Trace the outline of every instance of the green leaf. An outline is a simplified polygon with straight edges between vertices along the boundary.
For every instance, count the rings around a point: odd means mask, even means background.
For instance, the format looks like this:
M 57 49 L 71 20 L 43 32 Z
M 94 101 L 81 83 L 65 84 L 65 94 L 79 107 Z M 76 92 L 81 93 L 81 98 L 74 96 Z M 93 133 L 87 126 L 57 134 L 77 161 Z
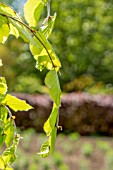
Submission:
M 54 67 L 56 70 L 60 70 L 59 69 L 61 66 L 60 62 L 55 53 L 53 49 L 52 48 L 52 47 L 48 41 L 42 33 L 38 31 L 36 34 L 36 37 L 35 35 L 34 39 L 38 45 L 38 47 L 32 44 L 30 44 L 30 49 L 32 53 L 33 54 L 35 59 L 37 62 L 36 68 L 37 67 L 41 72 L 44 67 L 45 67 L 50 70 L 52 70 Z
M 24 14 L 25 18 L 29 25 L 29 26 L 36 27 L 38 21 L 40 17 L 40 16 L 45 4 L 46 4 L 47 0 L 44 1 L 40 0 L 35 1 L 37 0 L 32 1 L 34 0 L 28 0 L 25 5 L 24 8 Z
M 40 152 L 41 153 L 37 153 L 40 155 L 44 158 L 48 156 L 50 154 L 50 150 L 49 141 L 45 141 L 42 146 Z
M 4 42 L 8 36 L 10 34 L 14 35 L 17 39 L 20 35 L 24 40 L 24 41 L 34 43 L 32 44 L 37 45 L 32 37 L 32 32 L 28 26 L 24 23 L 22 21 L 15 11 L 9 6 L 3 3 L 0 3 L 0 8 L 1 6 L 0 13 L 0 42 Z
M 13 8 L 6 4 L 2 2 L 0 2 L 0 13 L 7 15 L 13 16 L 17 16 L 17 14 L 14 10 Z
M 7 24 L 3 24 L 1 25 L 0 26 L 0 43 L 4 43 L 7 39 L 9 35 L 10 31 L 10 30 Z
M 13 144 L 3 152 L 3 157 L 5 164 L 9 164 L 10 162 L 10 164 L 14 162 L 16 158 L 16 157 L 15 153 L 20 139 L 21 138 L 19 134 L 17 134 L 14 139 L 13 142 Z
M 4 94 L 0 94 L 0 104 L 1 104 L 5 97 L 5 95 Z
M 7 170 L 12 170 L 14 169 L 8 166 L 4 169 Z
M 52 70 L 48 72 L 45 79 L 45 84 L 49 87 L 50 91 L 51 92 L 49 92 L 52 99 L 58 107 L 59 105 L 60 107 L 61 99 L 61 91 L 58 77 L 57 72 L 54 70 Z
M 51 155 L 54 151 L 56 138 L 57 130 L 57 129 L 58 128 L 54 127 L 49 138 L 50 152 Z
M 2 60 L 0 58 L 0 66 L 4 65 L 2 64 Z
M 40 153 L 37 154 L 40 154 L 43 158 L 47 157 L 54 152 L 56 138 L 57 130 L 57 128 L 55 127 L 53 128 L 48 140 L 44 142 L 44 143 L 41 148 Z
M 54 26 L 55 21 L 56 17 L 56 13 L 55 12 L 54 16 L 51 16 L 45 19 L 42 26 L 40 27 L 40 31 L 47 39 L 49 37 L 51 33 Z
M 30 42 L 34 44 L 36 47 L 37 45 L 32 36 L 32 34 L 30 30 L 31 29 L 28 29 L 25 25 L 24 23 L 23 25 L 23 23 L 18 17 L 16 21 L 13 19 L 9 18 L 9 20 L 11 27 L 10 26 L 11 32 L 10 33 L 14 35 L 18 38 L 18 36 L 19 36 L 23 38 L 25 42 Z
M 0 94 L 5 94 L 7 91 L 7 85 L 4 83 L 0 83 Z
M 0 135 L 0 150 L 3 145 L 5 141 L 6 135 L 4 134 L 1 135 L 0 133 L 1 137 Z
M 29 111 L 27 110 L 32 109 L 32 105 L 31 107 L 30 105 L 25 102 L 27 101 L 21 100 L 19 99 L 14 96 L 7 94 L 5 98 L 2 103 L 6 103 L 6 105 L 10 107 L 12 110 L 17 111 Z
M 8 24 L 10 25 L 10 34 L 14 35 L 17 39 L 18 38 L 20 34 L 19 33 L 18 29 L 14 26 L 16 24 L 13 25 L 12 23 Z
M 12 144 L 14 136 L 14 128 L 12 120 L 10 118 L 5 122 L 4 127 L 4 134 L 6 135 L 5 142 L 7 147 L 8 147 Z
M 11 163 L 10 164 L 14 162 L 16 158 L 16 156 L 15 155 L 11 153 L 12 154 L 8 153 L 5 157 L 4 155 L 3 157 L 5 164 Z
M 51 115 L 49 117 L 47 121 L 45 122 L 44 127 L 44 131 L 45 131 L 47 135 L 51 135 L 50 134 L 54 128 L 57 120 L 58 112 L 58 107 L 54 104 Z
M 3 120 L 0 119 L 0 128 L 3 128 L 4 124 Z
M 0 169 L 3 170 L 4 170 L 5 166 L 4 161 L 1 155 L 0 157 Z
M 4 77 L 0 77 L 0 95 L 2 95 L 6 94 L 7 90 L 7 85 Z
M 9 6 L 4 3 L 0 2 L 0 42 L 3 43 L 6 41 L 9 35 L 10 34 L 14 34 L 15 36 L 15 34 L 12 28 L 11 27 L 9 20 L 6 16 L 5 18 L 6 14 L 7 16 L 18 17 L 17 13 Z M 5 16 L 2 16 L 3 15 Z
M 5 107 L 1 106 L 0 109 L 0 119 L 4 122 L 6 122 L 8 113 L 7 114 L 7 109 Z

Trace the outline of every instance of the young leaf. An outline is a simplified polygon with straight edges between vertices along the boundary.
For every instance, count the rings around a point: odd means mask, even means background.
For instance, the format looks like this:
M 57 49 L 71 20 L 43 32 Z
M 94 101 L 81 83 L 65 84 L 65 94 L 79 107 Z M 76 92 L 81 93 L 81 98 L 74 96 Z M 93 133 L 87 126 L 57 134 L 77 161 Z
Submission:
M 5 141 L 6 135 L 4 134 L 0 134 L 0 150 L 3 145 Z
M 6 94 L 7 91 L 7 85 L 4 77 L 0 77 L 0 98 L 3 97 L 4 94 Z M 1 100 L 1 99 L 0 100 Z
M 14 162 L 16 158 L 16 157 L 15 153 L 20 139 L 21 138 L 19 134 L 17 134 L 14 139 L 13 142 L 13 144 L 3 152 L 3 157 L 5 164 L 10 164 Z
M 54 152 L 56 137 L 57 129 L 58 128 L 54 127 L 51 132 L 48 140 L 44 142 L 44 143 L 41 148 L 40 153 L 37 154 L 39 154 L 44 158 L 53 153 Z
M 5 94 L 0 94 L 0 104 L 1 104 L 5 97 Z
M 17 39 L 19 35 L 18 32 L 18 30 L 14 27 L 13 26 L 9 21 L 9 18 L 8 17 L 13 17 L 18 18 L 20 19 L 15 11 L 9 6 L 4 3 L 1 3 L 0 1 L 0 42 L 3 43 L 4 43 L 9 35 L 10 34 L 12 34 L 16 36 Z M 6 16 L 7 15 L 7 18 Z
M 18 29 L 14 26 L 15 24 L 14 25 L 11 23 L 9 23 L 10 29 L 10 34 L 16 36 L 14 37 L 18 38 L 20 34 L 19 33 Z
M 49 92 L 52 99 L 58 107 L 59 105 L 60 107 L 61 98 L 60 100 L 61 96 L 61 91 L 58 77 L 57 72 L 54 70 L 52 70 L 48 72 L 45 79 L 45 84 L 49 87 L 50 91 L 51 92 Z
M 0 2 L 0 13 L 7 15 L 14 16 L 15 16 L 16 18 L 17 14 L 13 9 L 13 8 L 6 4 L 2 2 Z
M 9 37 L 10 30 L 7 24 L 2 23 L 2 25 L 0 20 L 0 22 L 0 43 L 4 43 L 7 39 L 8 35 Z
M 5 166 L 4 161 L 1 155 L 0 157 L 0 169 L 3 170 L 5 169 Z
M 58 112 L 58 107 L 54 104 L 52 112 L 47 121 L 45 122 L 44 127 L 44 131 L 45 131 L 47 135 L 51 135 L 50 134 L 54 128 L 57 120 Z
M 29 111 L 27 110 L 32 109 L 32 105 L 31 107 L 30 105 L 25 102 L 27 101 L 21 100 L 19 99 L 14 96 L 7 94 L 5 98 L 2 102 L 4 104 L 5 104 L 11 108 L 12 110 L 17 111 Z
M 54 16 L 51 16 L 45 19 L 41 27 L 40 26 L 40 31 L 48 40 L 48 38 L 50 35 L 54 26 L 55 21 L 56 17 L 56 13 L 55 12 Z
M 1 106 L 0 109 L 0 119 L 4 122 L 6 122 L 8 113 L 7 114 L 7 110 L 6 107 Z
M 54 67 L 56 70 L 60 70 L 59 69 L 61 66 L 60 62 L 52 48 L 50 44 L 43 34 L 42 33 L 38 31 L 35 36 L 34 39 L 39 46 L 38 47 L 32 44 L 30 44 L 30 49 L 31 51 L 34 56 L 35 59 L 37 62 L 36 68 L 37 67 L 41 72 L 44 67 L 48 68 L 46 69 L 52 70 Z
M 4 134 L 6 135 L 5 142 L 7 147 L 8 147 L 12 144 L 14 136 L 14 128 L 12 120 L 9 118 L 4 125 Z
M 44 158 L 48 156 L 50 152 L 50 150 L 49 141 L 45 141 L 42 146 L 40 152 L 41 153 L 37 153 L 40 155 Z
M 24 8 L 24 14 L 25 18 L 29 25 L 29 26 L 36 27 L 38 21 L 40 17 L 40 16 L 45 4 L 46 4 L 47 0 L 44 1 L 40 0 L 35 1 L 37 0 L 32 1 L 34 0 L 28 0 L 25 5 Z

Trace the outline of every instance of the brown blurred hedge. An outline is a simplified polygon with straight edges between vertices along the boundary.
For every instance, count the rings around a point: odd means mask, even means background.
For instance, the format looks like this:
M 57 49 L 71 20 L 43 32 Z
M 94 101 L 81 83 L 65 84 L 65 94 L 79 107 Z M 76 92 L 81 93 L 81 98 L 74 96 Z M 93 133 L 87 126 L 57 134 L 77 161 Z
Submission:
M 78 132 L 82 135 L 86 135 L 98 133 L 105 135 L 113 135 L 113 95 L 92 95 L 85 93 L 71 93 L 67 94 L 63 94 L 62 99 L 62 103 L 60 108 L 59 125 L 61 125 L 63 129 L 62 131 L 66 133 L 71 132 Z M 51 111 L 52 106 L 52 102 L 48 95 L 42 95 L 36 94 L 32 95 L 28 94 L 23 94 L 17 93 L 19 94 L 13 94 L 15 95 L 21 99 L 25 100 L 34 107 L 34 109 L 27 112 L 18 112 L 13 114 L 16 115 L 16 123 L 21 129 L 25 129 L 29 127 L 31 127 L 35 128 L 37 132 L 42 132 L 43 130 L 43 125 L 44 123 L 47 119 Z

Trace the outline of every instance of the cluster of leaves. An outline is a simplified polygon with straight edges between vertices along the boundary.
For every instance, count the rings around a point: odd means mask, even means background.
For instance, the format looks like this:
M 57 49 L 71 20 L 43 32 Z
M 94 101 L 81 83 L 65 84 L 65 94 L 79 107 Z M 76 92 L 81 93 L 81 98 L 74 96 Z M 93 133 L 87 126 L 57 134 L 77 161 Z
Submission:
M 44 131 L 46 132 L 47 138 L 41 149 L 39 154 L 45 157 L 52 153 L 54 150 L 57 129 L 58 127 L 58 112 L 60 104 L 61 94 L 60 86 L 58 76 L 58 72 L 61 65 L 59 60 L 56 55 L 51 45 L 47 39 L 51 33 L 55 21 L 56 15 L 52 16 L 48 16 L 42 27 L 36 32 L 35 28 L 40 17 L 42 11 L 44 7 L 50 1 L 44 0 L 37 0 L 39 1 L 28 0 L 24 7 L 24 14 L 28 25 L 23 22 L 18 14 L 9 6 L 4 3 L 0 3 L 0 42 L 3 43 L 5 42 L 10 34 L 14 35 L 16 38 L 20 37 L 24 39 L 24 41 L 29 43 L 31 53 L 32 53 L 36 62 L 36 66 L 41 72 L 45 68 L 49 70 L 45 78 L 45 83 L 49 89 L 50 96 L 53 101 L 53 108 L 50 116 L 47 121 L 44 125 Z M 1 122 L 0 127 L 1 137 L 0 141 L 3 146 L 5 141 L 6 149 L 0 158 L 0 163 L 2 169 L 7 169 L 14 160 L 15 156 L 15 152 L 19 138 L 19 136 L 14 134 L 14 129 L 15 127 L 14 120 L 12 120 L 12 116 L 7 106 L 14 110 L 14 111 L 31 109 L 31 106 L 13 96 L 6 94 L 7 90 L 7 86 L 4 78 L 1 77 L 0 82 L 0 100 L 1 118 Z M 9 112 L 9 118 L 6 117 Z M 0 65 L 2 65 L 1 59 L 0 61 Z
M 20 137 L 20 135 L 16 133 L 16 128 L 14 120 L 14 118 L 11 113 L 9 109 L 10 108 L 15 111 L 22 110 L 26 111 L 32 108 L 31 106 L 26 103 L 26 102 L 19 99 L 11 95 L 6 93 L 7 91 L 7 85 L 4 77 L 1 77 L 0 80 L 0 149 L 4 151 L 0 157 L 0 169 L 10 170 L 11 169 L 10 164 L 14 162 L 16 158 L 15 152 L 16 152 L 17 147 Z M 0 62 L 0 66 L 2 66 L 2 62 Z

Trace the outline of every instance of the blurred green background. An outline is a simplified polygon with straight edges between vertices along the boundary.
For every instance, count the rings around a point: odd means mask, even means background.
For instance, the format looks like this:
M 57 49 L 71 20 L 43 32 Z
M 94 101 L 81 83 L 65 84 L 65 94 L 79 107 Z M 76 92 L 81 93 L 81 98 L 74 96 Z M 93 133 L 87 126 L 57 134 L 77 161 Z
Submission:
M 70 0 L 72 1 L 64 0 L 66 1 L 58 0 L 57 1 L 51 0 L 51 16 L 57 11 L 57 17 L 54 30 L 49 39 L 53 46 L 62 64 L 60 80 L 63 92 L 82 91 L 93 93 L 105 93 L 109 94 L 113 93 L 113 28 L 113 4 L 112 0 L 97 0 L 93 1 L 89 0 Z M 0 68 L 0 75 L 6 77 L 9 87 L 10 92 L 14 91 L 18 92 L 37 93 L 35 92 L 44 93 L 48 91 L 44 84 L 44 78 L 47 71 L 39 72 L 35 67 L 35 62 L 29 50 L 28 45 L 24 43 L 22 39 L 17 40 L 12 35 L 8 40 L 5 45 L 0 45 L 0 58 L 2 58 L 4 66 Z M 14 8 L 23 15 L 22 7 L 26 0 L 4 0 L 3 2 L 13 5 Z M 44 12 L 41 17 L 41 22 L 46 16 L 46 7 Z M 39 22 L 37 28 L 42 24 Z

